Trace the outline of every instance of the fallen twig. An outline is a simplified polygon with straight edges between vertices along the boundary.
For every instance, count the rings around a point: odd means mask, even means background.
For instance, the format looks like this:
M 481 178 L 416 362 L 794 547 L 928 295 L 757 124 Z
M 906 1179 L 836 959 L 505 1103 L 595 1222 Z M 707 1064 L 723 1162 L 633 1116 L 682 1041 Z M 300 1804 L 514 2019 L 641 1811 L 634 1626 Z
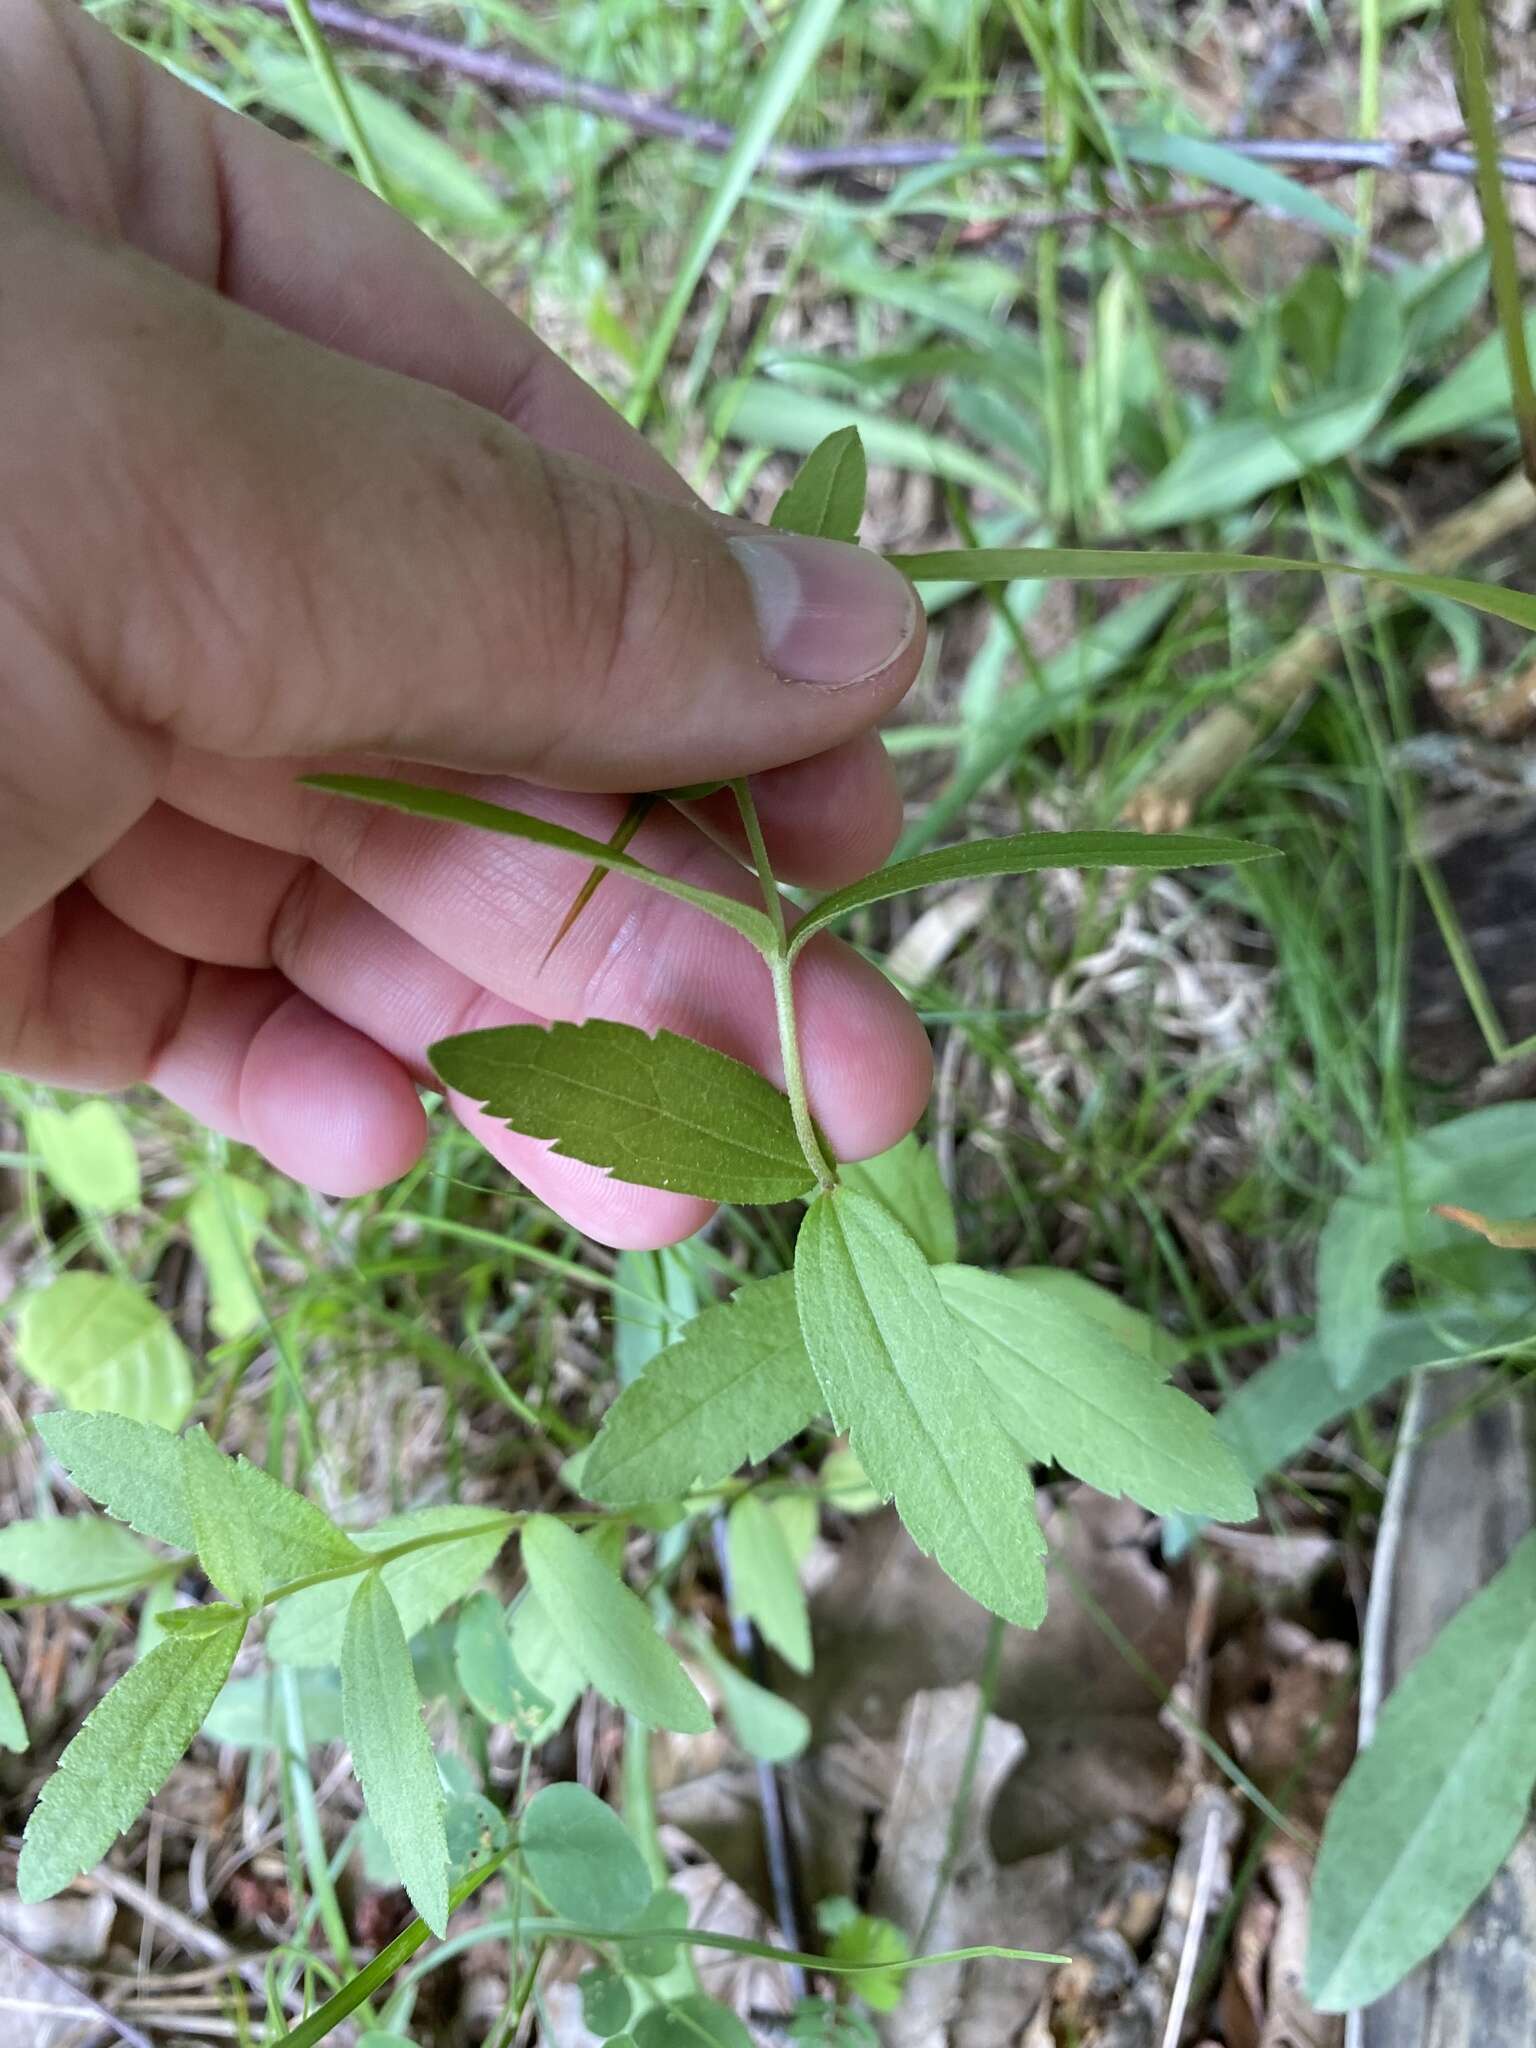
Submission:
M 344 38 L 502 90 L 520 99 L 563 105 L 621 123 L 638 133 L 677 140 L 713 154 L 724 154 L 736 144 L 736 129 L 654 98 L 576 76 L 506 51 L 471 48 L 368 13 L 340 0 L 312 0 L 311 11 L 318 25 Z M 874 138 L 816 147 L 780 145 L 765 154 L 763 167 L 785 181 L 803 181 L 858 171 L 897 171 L 981 159 L 1047 163 L 1054 148 L 1045 138 L 999 133 L 976 144 L 924 138 Z M 1242 138 L 1224 139 L 1222 148 L 1251 161 L 1342 176 L 1368 172 L 1476 178 L 1477 165 L 1474 153 L 1428 141 L 1351 138 Z M 1502 157 L 1497 161 L 1502 176 L 1510 183 L 1536 184 L 1536 158 Z M 1071 213 L 1059 220 L 1044 216 L 1032 225 L 1096 224 L 1102 216 Z M 248 0 L 264 12 L 287 19 L 287 0 Z M 1229 193 L 1209 201 L 1213 208 L 1228 208 L 1235 202 Z M 1195 204 L 1178 201 L 1181 210 L 1196 210 Z
M 1406 597 L 1356 585 L 1319 600 L 1306 625 L 1284 644 L 1237 698 L 1210 711 L 1179 742 L 1163 765 L 1137 791 L 1125 811 L 1127 820 L 1153 832 L 1181 829 L 1189 823 L 1201 799 L 1244 758 L 1266 733 L 1316 687 L 1336 657 L 1341 629 L 1368 615 L 1377 615 L 1406 603 Z M 1536 493 L 1522 471 L 1516 471 L 1479 499 L 1432 525 L 1406 558 L 1414 570 L 1445 574 L 1530 522 L 1536 514 Z

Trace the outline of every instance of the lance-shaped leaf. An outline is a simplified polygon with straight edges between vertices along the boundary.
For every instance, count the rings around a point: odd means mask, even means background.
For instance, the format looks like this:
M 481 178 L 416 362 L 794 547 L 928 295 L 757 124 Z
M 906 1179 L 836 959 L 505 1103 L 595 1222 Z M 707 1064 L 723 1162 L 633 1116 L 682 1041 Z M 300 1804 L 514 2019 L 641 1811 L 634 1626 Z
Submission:
M 532 1591 L 571 1660 L 595 1688 L 648 1726 L 702 1734 L 712 1725 L 710 1711 L 673 1651 L 661 1638 L 645 1605 L 604 1561 L 567 1526 L 550 1516 L 534 1515 L 523 1528 L 522 1554 Z
M 433 1932 L 442 1937 L 447 1925 L 449 1864 L 441 1783 L 422 1715 L 422 1704 L 400 1616 L 378 1570 L 367 1573 L 357 1587 L 348 1612 L 340 1656 L 344 1726 L 354 1768 L 370 1817 L 383 1835 L 410 1901 Z
M 1162 871 L 1194 866 L 1233 865 L 1274 857 L 1276 850 L 1229 838 L 1192 834 L 1151 835 L 1135 831 L 1108 830 L 1058 833 L 1037 832 L 966 842 L 899 861 L 822 899 L 796 926 L 790 944 L 793 957 L 815 933 L 858 908 L 932 884 L 992 875 L 1016 875 L 1054 869 L 1126 868 Z
M 186 1437 L 184 1474 L 187 1500 L 194 1527 L 199 1559 L 210 1581 L 238 1605 L 252 1610 L 260 1605 L 264 1586 L 257 1528 L 233 1461 L 222 1453 L 200 1425 Z
M 1155 1513 L 1185 1512 L 1233 1522 L 1247 1520 L 1257 1511 L 1253 1493 L 1236 1456 L 1219 1434 L 1213 1417 L 1168 1381 L 1166 1369 L 1121 1341 L 1102 1321 L 1059 1298 L 1023 1289 L 1007 1276 L 951 1265 L 936 1272 L 940 1294 L 970 1333 L 993 1395 L 995 1417 L 1031 1459 L 1053 1460 L 1105 1494 L 1124 1494 Z
M 832 432 L 812 450 L 775 507 L 770 520 L 770 526 L 783 531 L 856 543 L 864 509 L 867 485 L 867 462 L 858 429 L 850 425 Z
M 1330 1807 L 1313 1882 L 1307 1988 L 1313 2005 L 1331 2013 L 1373 2002 L 1442 1942 L 1497 1871 L 1526 1822 L 1536 1767 L 1536 1533 L 1524 1538 L 1501 1571 L 1451 1621 L 1387 1699 L 1369 1747 L 1359 1756 Z
M 181 1440 L 157 1425 L 107 1413 L 91 1414 L 60 1411 L 37 1417 L 36 1427 L 46 1446 L 80 1488 L 118 1520 L 146 1535 L 190 1553 L 197 1542 L 184 1484 L 185 1449 Z
M 952 550 L 886 557 L 892 564 L 916 582 L 960 580 L 995 583 L 1019 580 L 1090 581 L 1162 578 L 1217 574 L 1298 573 L 1351 576 L 1413 592 L 1447 599 L 1536 632 L 1536 596 L 1476 580 L 1386 567 L 1218 552 L 1141 549 L 1057 549 L 1028 547 Z
M 679 1338 L 649 1361 L 609 1410 L 584 1467 L 582 1488 L 592 1498 L 615 1506 L 683 1497 L 696 1486 L 711 1484 L 773 1451 L 823 1412 L 823 1397 L 805 1348 L 795 1304 L 793 1275 L 748 1283 L 730 1304 L 707 1308 L 686 1325 Z
M 795 1264 L 797 1303 L 807 1349 L 838 1428 L 846 1432 L 873 1486 L 894 1502 L 912 1538 L 966 1591 L 994 1612 L 1027 1628 L 1037 1625 L 1045 1608 L 1044 1548 L 1025 1462 L 997 1422 L 995 1394 L 976 1356 L 969 1332 L 947 1306 L 918 1245 L 877 1202 L 842 1188 L 815 1201 L 801 1229 Z
M 194 1737 L 228 1676 L 244 1635 L 244 1615 L 211 1632 L 170 1635 L 125 1674 L 95 1707 L 65 1751 L 27 1823 L 17 1875 L 18 1893 L 30 1904 L 56 1895 L 76 1876 L 94 1867 L 167 1779 Z
M 361 1563 L 365 1553 L 316 1505 L 242 1457 L 234 1462 L 235 1485 L 254 1528 L 264 1586 L 271 1588 L 319 1572 Z
M 739 932 L 762 952 L 771 952 L 775 943 L 774 929 L 763 912 L 725 896 L 694 886 L 647 867 L 619 849 L 541 818 L 458 793 L 384 778 L 329 774 L 300 778 L 306 787 L 377 804 L 430 820 L 470 826 L 574 854 L 593 866 L 618 872 L 697 907 Z
M 726 1201 L 773 1204 L 806 1193 L 813 1179 L 798 1143 L 788 1100 L 753 1068 L 694 1041 L 663 1031 L 653 1037 L 629 1025 L 593 1019 L 587 1023 L 498 1027 L 439 1041 L 428 1050 L 433 1067 L 448 1086 L 474 1099 L 522 1135 L 553 1141 L 557 1154 L 606 1168 L 619 1180 Z

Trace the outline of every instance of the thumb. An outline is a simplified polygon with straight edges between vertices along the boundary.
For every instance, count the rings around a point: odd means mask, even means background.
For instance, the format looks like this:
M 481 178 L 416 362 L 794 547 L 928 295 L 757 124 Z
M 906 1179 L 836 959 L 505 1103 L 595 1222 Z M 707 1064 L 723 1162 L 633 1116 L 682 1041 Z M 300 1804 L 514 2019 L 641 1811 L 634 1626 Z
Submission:
M 500 418 L 441 390 L 356 361 L 280 329 L 126 248 L 102 246 L 27 202 L 7 270 L 20 357 L 7 372 L 21 429 L 0 454 L 0 502 L 20 506 L 85 668 L 118 717 L 192 747 L 244 758 L 363 749 L 590 788 L 647 789 L 760 770 L 829 749 L 871 724 L 909 684 L 920 657 L 920 610 L 908 583 L 875 557 L 846 546 L 739 527 L 625 484 L 580 459 L 543 450 Z

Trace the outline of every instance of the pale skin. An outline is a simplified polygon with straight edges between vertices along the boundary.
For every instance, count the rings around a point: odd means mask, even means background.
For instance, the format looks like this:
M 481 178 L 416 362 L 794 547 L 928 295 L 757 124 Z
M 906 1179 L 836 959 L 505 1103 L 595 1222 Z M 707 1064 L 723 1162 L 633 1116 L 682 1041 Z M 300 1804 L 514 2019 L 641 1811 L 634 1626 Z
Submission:
M 783 878 L 830 887 L 877 866 L 895 840 L 900 806 L 874 725 L 912 683 L 922 655 L 921 615 L 895 572 L 836 544 L 754 539 L 706 512 L 674 472 L 450 258 L 347 178 L 165 76 L 61 0 L 4 0 L 0 88 L 0 1068 L 83 1090 L 146 1083 L 301 1181 L 340 1196 L 388 1184 L 424 1149 L 425 1047 L 440 1035 L 501 1022 L 601 1016 L 698 1037 L 781 1078 L 767 970 L 748 944 L 688 907 L 611 876 L 546 965 L 541 959 L 583 871 L 566 855 L 357 807 L 297 787 L 299 773 L 342 766 L 449 781 L 606 838 L 632 791 L 748 774 Z M 929 1053 L 919 1023 L 881 976 L 836 940 L 818 938 L 796 972 L 811 1105 L 839 1156 L 859 1158 L 896 1142 L 927 1100 Z M 614 1246 L 660 1246 L 702 1226 L 707 1203 L 611 1181 L 454 1103 L 455 1112 L 514 1176 L 582 1230 Z M 758 884 L 716 840 L 738 843 L 728 797 L 686 817 L 660 806 L 631 847 L 647 863 L 756 901 Z

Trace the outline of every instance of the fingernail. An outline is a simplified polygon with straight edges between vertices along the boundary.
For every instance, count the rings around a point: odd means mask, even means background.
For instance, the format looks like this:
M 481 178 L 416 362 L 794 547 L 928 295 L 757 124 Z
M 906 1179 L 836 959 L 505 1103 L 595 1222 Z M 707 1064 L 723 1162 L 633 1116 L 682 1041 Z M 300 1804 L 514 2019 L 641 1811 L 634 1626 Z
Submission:
M 838 542 L 787 534 L 734 535 L 727 541 L 750 586 L 766 660 L 784 677 L 830 687 L 853 685 L 882 671 L 904 651 L 917 628 L 919 609 L 915 592 L 905 578 L 871 552 Z

